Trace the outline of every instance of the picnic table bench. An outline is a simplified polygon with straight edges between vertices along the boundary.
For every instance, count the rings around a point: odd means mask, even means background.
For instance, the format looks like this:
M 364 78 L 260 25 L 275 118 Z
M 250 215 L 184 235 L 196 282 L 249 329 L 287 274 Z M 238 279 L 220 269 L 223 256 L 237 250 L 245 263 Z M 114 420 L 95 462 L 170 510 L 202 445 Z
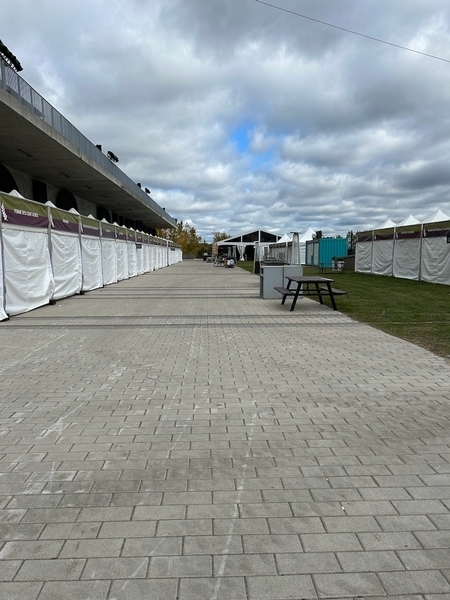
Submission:
M 282 295 L 282 300 L 281 304 L 285 304 L 285 301 L 288 296 L 292 296 L 293 300 L 291 306 L 290 311 L 294 311 L 297 300 L 299 296 L 318 296 L 320 303 L 323 304 L 323 296 L 329 296 L 334 311 L 337 309 L 334 297 L 338 295 L 345 295 L 347 292 L 333 288 L 331 285 L 335 280 L 319 276 L 285 276 L 288 281 L 287 287 L 277 287 L 273 288 Z

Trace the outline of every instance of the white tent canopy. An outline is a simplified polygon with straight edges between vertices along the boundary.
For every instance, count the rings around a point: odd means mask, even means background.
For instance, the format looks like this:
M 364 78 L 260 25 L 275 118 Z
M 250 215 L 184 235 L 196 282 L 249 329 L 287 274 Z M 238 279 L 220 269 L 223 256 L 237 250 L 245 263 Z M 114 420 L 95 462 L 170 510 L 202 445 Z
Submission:
M 381 226 L 376 229 L 384 229 L 396 227 L 396 225 L 389 217 Z
M 315 230 L 310 227 L 304 232 L 305 233 L 300 234 L 300 242 L 304 242 L 309 241 L 313 239 L 315 235 Z
M 410 215 L 402 221 L 396 226 L 398 227 L 402 227 L 412 225 L 420 224 L 420 221 L 411 215 Z
M 278 241 L 277 243 L 286 243 L 292 241 L 292 236 L 287 235 L 289 234 L 284 234 Z
M 269 249 L 269 256 L 275 259 L 283 262 L 287 264 L 298 264 L 305 264 L 306 260 L 306 242 L 311 240 L 315 237 L 315 232 L 310 226 L 304 233 L 292 232 L 291 236 L 285 234 L 281 239 L 274 243 L 270 244 Z
M 450 220 L 450 217 L 443 212 L 439 208 L 432 216 L 424 220 L 424 223 L 431 223 L 442 222 Z

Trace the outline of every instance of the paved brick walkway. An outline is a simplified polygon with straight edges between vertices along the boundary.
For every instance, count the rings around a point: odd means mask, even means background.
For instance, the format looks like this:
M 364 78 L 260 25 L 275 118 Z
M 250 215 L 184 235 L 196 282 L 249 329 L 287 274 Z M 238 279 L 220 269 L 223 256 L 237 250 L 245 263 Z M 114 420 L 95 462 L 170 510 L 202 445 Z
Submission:
M 0 325 L 1 412 L 0 431 L 0 600 L 275 600 L 325 598 L 390 598 L 414 600 L 450 600 L 450 365 L 424 350 L 353 321 L 311 300 L 301 300 L 293 314 L 277 300 L 260 300 L 258 278 L 239 269 L 221 269 L 193 260 L 48 306 Z

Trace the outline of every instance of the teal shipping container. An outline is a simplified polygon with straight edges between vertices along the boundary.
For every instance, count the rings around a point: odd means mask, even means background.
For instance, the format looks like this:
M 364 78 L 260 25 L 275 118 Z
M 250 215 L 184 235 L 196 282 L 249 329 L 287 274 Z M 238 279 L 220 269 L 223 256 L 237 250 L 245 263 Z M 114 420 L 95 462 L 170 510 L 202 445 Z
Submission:
M 333 257 L 342 257 L 347 256 L 347 242 L 346 238 L 320 238 L 306 242 L 306 264 L 323 268 L 332 268 Z

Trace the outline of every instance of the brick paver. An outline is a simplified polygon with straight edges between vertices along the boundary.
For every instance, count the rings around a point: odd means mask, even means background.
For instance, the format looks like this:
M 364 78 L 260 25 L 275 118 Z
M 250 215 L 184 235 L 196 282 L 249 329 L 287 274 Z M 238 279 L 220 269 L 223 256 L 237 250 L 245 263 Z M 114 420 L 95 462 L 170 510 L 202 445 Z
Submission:
M 277 300 L 260 300 L 258 278 L 239 269 L 219 269 L 200 261 L 190 261 L 44 307 L 0 325 L 0 599 L 140 600 L 281 600 L 307 598 L 446 600 L 450 599 L 450 363 L 419 348 L 354 321 L 311 300 L 301 300 L 293 314 Z

